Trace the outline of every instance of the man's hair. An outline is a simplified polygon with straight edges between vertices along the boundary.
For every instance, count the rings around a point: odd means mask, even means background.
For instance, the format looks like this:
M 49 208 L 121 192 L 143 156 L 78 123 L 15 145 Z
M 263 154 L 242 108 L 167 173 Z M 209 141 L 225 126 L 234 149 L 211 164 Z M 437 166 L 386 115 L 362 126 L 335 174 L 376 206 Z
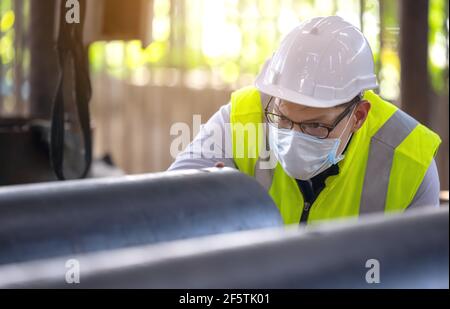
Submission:
M 364 93 L 362 92 L 357 95 L 351 100 L 348 102 L 341 104 L 335 107 L 341 107 L 346 108 L 352 105 L 359 103 L 362 99 L 364 95 Z

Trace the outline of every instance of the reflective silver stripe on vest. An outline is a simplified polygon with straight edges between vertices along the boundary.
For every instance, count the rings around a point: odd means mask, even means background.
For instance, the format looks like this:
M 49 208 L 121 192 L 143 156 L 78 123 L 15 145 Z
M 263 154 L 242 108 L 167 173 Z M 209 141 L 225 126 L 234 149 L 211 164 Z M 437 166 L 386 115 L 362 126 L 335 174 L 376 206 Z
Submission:
M 265 162 L 269 162 L 270 158 L 262 158 L 261 158 L 260 154 L 259 157 L 256 163 L 255 170 L 255 178 L 266 190 L 267 192 L 270 189 L 274 175 L 274 173 L 275 169 L 273 169 L 261 168 Z M 265 144 L 266 150 L 269 151 L 269 144 L 268 137 L 267 128 L 268 127 L 264 126 L 264 130 Z
M 255 177 L 258 182 L 267 190 L 268 192 L 271 186 L 274 174 L 275 169 L 261 169 L 260 167 L 260 163 L 263 159 L 259 159 L 256 164 L 255 169 Z
M 418 124 L 416 120 L 401 110 L 397 110 L 377 132 L 371 139 L 368 159 L 366 169 L 360 205 L 360 214 L 363 214 L 384 211 L 389 183 L 390 175 L 394 154 L 395 148 L 401 144 L 403 140 L 407 137 Z

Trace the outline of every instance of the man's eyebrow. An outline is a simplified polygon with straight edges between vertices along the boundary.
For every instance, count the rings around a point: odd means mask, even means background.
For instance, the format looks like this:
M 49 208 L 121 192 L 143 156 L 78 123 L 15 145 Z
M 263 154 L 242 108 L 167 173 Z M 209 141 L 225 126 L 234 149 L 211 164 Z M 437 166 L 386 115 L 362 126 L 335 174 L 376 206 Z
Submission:
M 325 124 L 329 121 L 326 119 L 322 119 L 327 116 L 320 116 L 312 119 L 311 119 L 303 121 L 303 122 L 308 123 L 317 122 Z
M 329 123 L 335 121 L 335 118 L 329 119 L 323 119 L 323 117 L 327 117 L 329 114 L 325 115 L 323 115 L 304 122 L 308 123 L 317 122 L 323 124 L 327 125 L 325 124 L 332 125 Z M 338 115 L 342 115 L 340 114 L 343 113 L 345 109 L 349 108 L 349 106 L 347 106 L 341 111 L 340 112 Z

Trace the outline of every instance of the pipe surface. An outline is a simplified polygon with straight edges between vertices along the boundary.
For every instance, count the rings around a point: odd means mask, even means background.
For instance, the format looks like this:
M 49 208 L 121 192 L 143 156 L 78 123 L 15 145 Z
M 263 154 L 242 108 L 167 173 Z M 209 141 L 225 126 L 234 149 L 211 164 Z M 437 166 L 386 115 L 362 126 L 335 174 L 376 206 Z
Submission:
M 448 208 L 417 210 L 394 216 L 373 215 L 357 221 L 347 221 L 305 228 L 273 228 L 261 230 L 240 232 L 110 251 L 0 267 L 0 287 L 39 288 L 271 288 L 449 288 L 449 215 Z M 65 280 L 66 270 L 65 266 L 68 259 L 75 259 L 79 264 L 80 284 L 67 284 Z M 377 270 L 373 267 L 378 267 L 379 283 L 369 283 L 371 278 L 377 280 Z
M 283 224 L 279 211 L 265 191 L 255 180 L 232 169 L 212 169 L 192 170 L 112 178 L 92 179 L 6 187 L 0 189 L 0 264 L 4 264 L 37 259 L 133 246 L 221 233 L 278 226 Z

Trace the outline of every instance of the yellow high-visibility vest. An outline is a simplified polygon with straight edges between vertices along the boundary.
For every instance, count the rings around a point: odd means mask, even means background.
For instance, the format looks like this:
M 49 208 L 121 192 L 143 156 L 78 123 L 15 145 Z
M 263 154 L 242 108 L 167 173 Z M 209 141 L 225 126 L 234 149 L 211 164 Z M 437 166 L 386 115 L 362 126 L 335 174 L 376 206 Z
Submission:
M 325 179 L 325 187 L 314 202 L 309 213 L 308 224 L 324 220 L 358 216 L 365 213 L 403 211 L 410 205 L 441 142 L 439 136 L 390 103 L 383 100 L 372 91 L 366 91 L 364 98 L 372 104 L 364 125 L 354 133 L 346 150 L 344 159 L 338 163 L 339 173 Z M 263 169 L 259 168 L 262 138 L 267 138 L 262 127 L 257 125 L 264 122 L 264 110 L 259 91 L 253 87 L 246 87 L 233 93 L 231 97 L 231 112 L 230 117 L 234 162 L 240 171 L 257 179 L 268 191 L 278 208 L 285 224 L 299 223 L 304 206 L 303 196 L 295 179 L 287 175 L 279 163 L 272 169 Z M 254 125 L 256 132 L 242 131 L 249 124 Z

